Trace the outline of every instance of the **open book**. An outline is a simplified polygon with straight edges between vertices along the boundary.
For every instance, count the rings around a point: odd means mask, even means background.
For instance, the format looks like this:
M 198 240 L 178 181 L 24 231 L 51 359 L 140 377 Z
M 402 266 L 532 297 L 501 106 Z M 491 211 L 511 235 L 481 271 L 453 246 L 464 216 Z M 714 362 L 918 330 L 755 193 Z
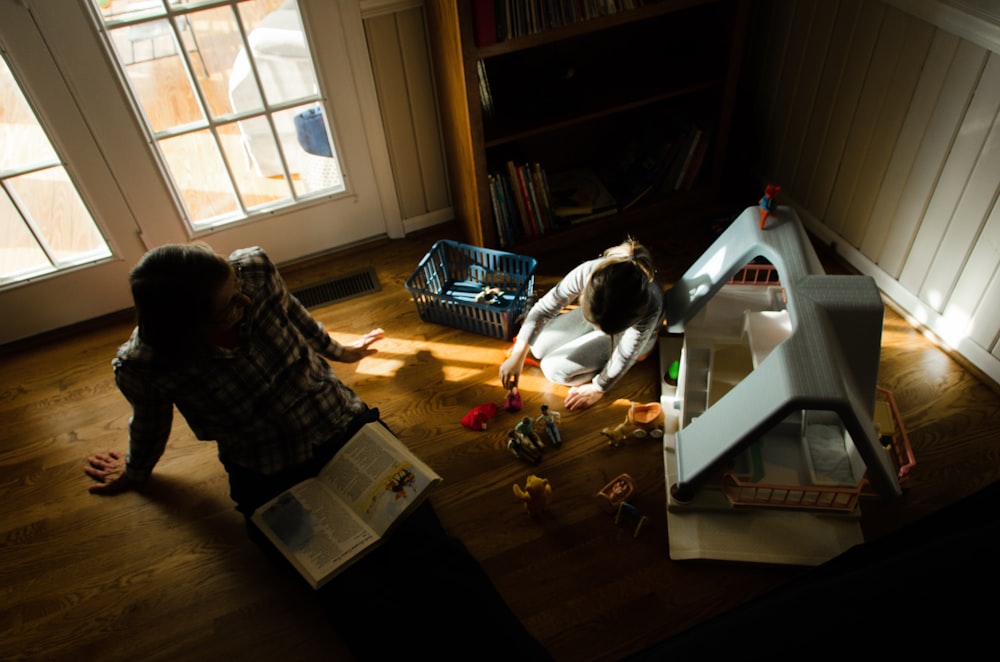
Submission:
M 294 486 L 257 509 L 251 518 L 254 522 L 315 589 L 320 587 L 376 546 L 396 523 L 425 500 L 431 489 L 443 479 L 418 458 L 382 424 L 374 422 L 367 424 L 345 444 L 317 475 Z

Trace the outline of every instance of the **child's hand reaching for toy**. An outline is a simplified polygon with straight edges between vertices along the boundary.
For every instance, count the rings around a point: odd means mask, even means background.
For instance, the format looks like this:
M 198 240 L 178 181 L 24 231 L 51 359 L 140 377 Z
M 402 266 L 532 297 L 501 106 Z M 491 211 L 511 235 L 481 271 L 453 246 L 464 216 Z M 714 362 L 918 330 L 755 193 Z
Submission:
M 499 373 L 502 387 L 509 391 L 517 387 L 521 371 L 523 367 L 523 362 L 514 357 L 505 360 L 501 365 Z
M 514 389 L 518 384 L 519 378 L 529 351 L 529 347 L 527 343 L 517 339 L 508 354 L 508 358 L 500 365 L 499 376 L 502 387 L 508 390 Z
M 575 386 L 570 388 L 564 403 L 568 410 L 579 410 L 587 408 L 597 403 L 603 397 L 604 393 L 591 383 Z

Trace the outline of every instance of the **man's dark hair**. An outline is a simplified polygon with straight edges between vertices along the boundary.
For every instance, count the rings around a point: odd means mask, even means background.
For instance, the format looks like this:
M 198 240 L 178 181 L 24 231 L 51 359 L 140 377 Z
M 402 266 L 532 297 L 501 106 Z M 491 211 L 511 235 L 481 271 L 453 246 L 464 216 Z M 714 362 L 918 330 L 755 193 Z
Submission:
M 214 313 L 215 295 L 232 273 L 231 264 L 205 244 L 184 245 L 164 245 L 151 250 L 143 256 L 129 274 L 132 295 L 138 318 L 138 326 L 140 339 L 159 352 L 172 356 L 198 347 L 205 328 L 211 321 Z

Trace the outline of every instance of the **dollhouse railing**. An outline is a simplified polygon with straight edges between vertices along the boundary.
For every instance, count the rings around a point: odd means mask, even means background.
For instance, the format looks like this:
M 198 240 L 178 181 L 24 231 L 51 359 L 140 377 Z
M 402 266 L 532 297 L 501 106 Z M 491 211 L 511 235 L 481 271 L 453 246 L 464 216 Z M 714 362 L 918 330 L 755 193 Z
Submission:
M 745 481 L 732 471 L 726 471 L 722 477 L 722 490 L 734 506 L 763 506 L 779 508 L 818 510 L 837 512 L 849 512 L 854 509 L 868 484 L 867 478 L 862 478 L 856 486 L 844 486 L 838 487 L 774 484 Z M 884 436 L 890 440 L 883 441 L 897 468 L 898 481 L 902 484 L 906 482 L 910 471 L 916 463 L 915 457 L 892 392 L 882 387 L 877 387 L 877 398 L 887 404 L 891 412 L 894 427 L 890 434 Z
M 734 506 L 763 506 L 781 508 L 849 512 L 855 510 L 864 486 L 868 483 L 864 479 L 855 487 L 803 486 L 744 482 L 733 471 L 728 471 L 723 475 L 722 484 L 723 491 Z
M 728 283 L 734 285 L 780 285 L 779 275 L 775 267 L 770 264 L 761 264 L 749 263 L 732 276 Z
M 891 436 L 891 441 L 888 447 L 892 453 L 898 470 L 898 479 L 901 484 L 906 482 L 909 472 L 917 463 L 904 425 L 892 392 L 888 389 L 877 387 L 877 399 L 885 402 L 890 409 L 895 428 Z

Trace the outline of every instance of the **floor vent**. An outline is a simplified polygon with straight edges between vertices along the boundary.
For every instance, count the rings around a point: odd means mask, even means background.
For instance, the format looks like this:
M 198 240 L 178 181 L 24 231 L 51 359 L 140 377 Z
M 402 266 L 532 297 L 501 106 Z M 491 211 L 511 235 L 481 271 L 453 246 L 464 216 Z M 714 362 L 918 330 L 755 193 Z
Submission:
M 307 308 L 310 309 L 348 299 L 379 291 L 381 287 L 374 269 L 370 267 L 363 270 L 354 272 L 315 284 L 292 290 L 292 294 Z

